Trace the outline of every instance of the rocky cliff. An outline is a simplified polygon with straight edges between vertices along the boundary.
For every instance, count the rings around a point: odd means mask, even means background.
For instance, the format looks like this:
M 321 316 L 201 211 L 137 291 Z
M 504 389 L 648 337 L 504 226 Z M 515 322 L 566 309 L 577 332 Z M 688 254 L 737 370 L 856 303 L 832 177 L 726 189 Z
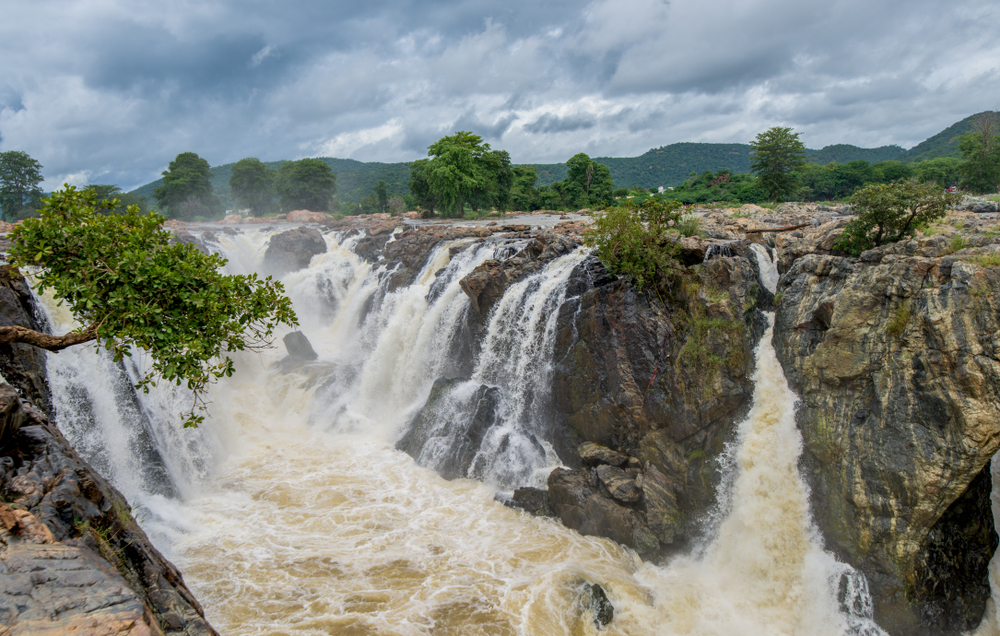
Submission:
M 0 383 L 0 633 L 13 635 L 167 635 L 188 636 L 217 634 L 205 620 L 202 609 L 185 585 L 179 572 L 154 548 L 135 521 L 123 496 L 81 459 L 42 410 L 52 410 L 46 381 L 44 353 L 23 345 L 0 347 L 0 371 L 14 387 Z M 30 291 L 17 271 L 7 266 L 0 268 L 0 322 L 42 330 L 32 307 Z
M 1000 445 L 1000 304 L 1000 250 L 995 219 L 966 217 L 917 239 L 872 250 L 855 259 L 832 255 L 825 248 L 838 231 L 837 222 L 775 240 L 787 256 L 778 294 L 774 344 L 792 387 L 804 400 L 798 416 L 806 447 L 805 464 L 813 489 L 815 515 L 830 547 L 869 576 L 878 622 L 893 634 L 956 634 L 978 625 L 990 593 L 985 569 L 997 545 L 990 503 L 990 461 Z

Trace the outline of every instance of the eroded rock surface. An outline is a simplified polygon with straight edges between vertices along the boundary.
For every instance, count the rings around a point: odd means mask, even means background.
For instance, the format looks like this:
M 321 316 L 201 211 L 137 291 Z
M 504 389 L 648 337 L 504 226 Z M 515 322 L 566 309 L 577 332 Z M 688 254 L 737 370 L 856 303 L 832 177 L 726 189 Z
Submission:
M 997 266 L 1000 248 L 992 236 L 967 231 L 959 241 L 941 233 L 876 249 L 854 259 L 789 247 L 797 255 L 780 281 L 774 343 L 792 388 L 803 398 L 798 417 L 805 443 L 805 464 L 813 488 L 814 512 L 830 548 L 868 575 L 879 623 L 893 634 L 955 634 L 977 626 L 989 594 L 985 568 L 996 546 L 988 495 L 989 462 L 1000 446 L 1000 275 Z M 827 243 L 836 230 L 826 225 L 800 238 L 812 245 Z
M 186 587 L 179 572 L 152 545 L 132 517 L 125 499 L 85 463 L 41 412 L 24 401 L 24 424 L 0 451 L 0 494 L 5 502 L 0 510 L 0 634 L 76 634 L 85 635 L 126 634 L 133 636 L 152 634 L 188 636 L 217 634 L 205 620 L 202 609 Z
M 268 272 L 278 276 L 307 267 L 313 256 L 327 252 L 326 244 L 319 230 L 313 227 L 297 227 L 272 236 L 264 257 L 264 265 Z

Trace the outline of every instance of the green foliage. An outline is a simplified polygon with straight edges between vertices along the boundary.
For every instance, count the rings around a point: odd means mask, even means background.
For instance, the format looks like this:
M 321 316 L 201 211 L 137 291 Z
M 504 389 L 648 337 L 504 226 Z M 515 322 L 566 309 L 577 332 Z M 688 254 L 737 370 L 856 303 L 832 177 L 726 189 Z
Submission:
M 43 180 L 41 173 L 42 165 L 23 151 L 7 151 L 0 153 L 0 210 L 5 221 L 13 222 L 28 216 L 39 206 L 42 193 L 39 185 Z
M 856 217 L 850 221 L 833 248 L 856 256 L 865 250 L 914 236 L 917 227 L 926 226 L 944 217 L 946 210 L 961 201 L 961 195 L 957 193 L 948 193 L 938 186 L 913 179 L 886 184 L 871 185 L 861 189 L 852 196 L 851 203 Z
M 585 243 L 594 248 L 598 257 L 610 272 L 628 276 L 636 286 L 641 287 L 654 283 L 656 279 L 675 267 L 678 250 L 676 242 L 669 240 L 667 234 L 671 225 L 680 221 L 679 203 L 650 199 L 639 205 L 629 200 L 595 217 L 593 226 L 584 232 Z
M 178 155 L 169 165 L 167 170 L 163 172 L 163 185 L 154 190 L 154 195 L 159 205 L 166 208 L 171 218 L 186 220 L 198 217 L 211 217 L 217 215 L 222 209 L 221 203 L 214 195 L 210 179 L 212 175 L 207 161 L 192 152 L 186 152 Z
M 373 194 L 375 198 L 378 210 L 381 213 L 388 213 L 388 208 L 389 196 L 387 190 L 386 184 L 384 180 L 380 180 L 373 189 Z
M 407 184 L 414 199 L 414 205 L 423 209 L 432 215 L 439 202 L 438 198 L 432 191 L 428 179 L 430 164 L 430 159 L 420 159 L 410 164 L 410 178 Z
M 515 182 L 508 152 L 500 150 L 493 151 L 479 136 L 467 131 L 459 131 L 453 135 L 442 138 L 427 148 L 430 159 L 424 171 L 425 178 L 431 193 L 439 200 L 443 216 L 462 217 L 467 203 L 474 210 L 494 207 L 503 211 L 509 205 L 511 188 Z
M 118 360 L 132 355 L 132 347 L 148 352 L 152 366 L 136 387 L 146 390 L 159 379 L 188 386 L 195 399 L 184 426 L 196 426 L 204 417 L 195 413 L 204 409 L 203 395 L 209 383 L 234 373 L 233 363 L 226 353 L 270 346 L 278 324 L 297 325 L 297 318 L 279 282 L 255 277 L 223 275 L 219 269 L 227 262 L 216 254 L 204 254 L 188 243 L 170 244 L 171 234 L 162 228 L 164 218 L 154 213 L 142 215 L 136 206 L 112 215 L 98 215 L 96 194 L 69 186 L 44 200 L 40 218 L 27 220 L 14 230 L 10 258 L 15 265 L 38 267 L 39 293 L 50 289 Z
M 798 185 L 798 181 L 793 173 L 805 163 L 805 146 L 799 139 L 799 134 L 786 127 L 774 127 L 759 134 L 750 145 L 754 153 L 750 160 L 751 171 L 758 177 L 758 186 L 767 194 L 768 198 L 775 202 L 794 192 Z
M 336 176 L 328 164 L 318 159 L 307 158 L 282 164 L 278 171 L 276 185 L 276 191 L 279 196 L 282 210 L 286 212 L 298 209 L 305 209 L 313 211 L 323 211 L 330 210 L 333 196 L 337 190 Z
M 976 194 L 996 193 L 1000 184 L 1000 118 L 995 111 L 981 114 L 973 123 L 973 129 L 959 138 L 959 147 L 965 162 L 958 167 L 961 177 L 961 185 Z
M 514 180 L 510 193 L 510 203 L 511 209 L 521 211 L 533 211 L 541 208 L 539 201 L 539 191 L 535 186 L 538 179 L 537 169 L 532 165 L 512 167 Z
M 897 307 L 892 317 L 886 327 L 886 331 L 890 336 L 898 338 L 904 333 L 912 315 L 911 299 L 907 298 Z
M 241 207 L 248 208 L 253 216 L 262 216 L 275 210 L 275 188 L 276 172 L 270 169 L 257 158 L 244 158 L 233 165 L 228 182 L 231 190 L 232 197 Z

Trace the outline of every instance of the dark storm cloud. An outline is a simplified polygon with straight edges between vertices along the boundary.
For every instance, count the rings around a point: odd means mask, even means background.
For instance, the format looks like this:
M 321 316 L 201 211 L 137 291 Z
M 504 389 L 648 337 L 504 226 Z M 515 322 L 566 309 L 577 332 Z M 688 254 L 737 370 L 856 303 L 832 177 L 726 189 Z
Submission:
M 560 116 L 549 113 L 545 113 L 541 117 L 523 127 L 531 133 L 544 133 L 567 132 L 593 128 L 596 124 L 596 117 L 583 115 L 585 116 L 576 115 Z
M 42 161 L 49 188 L 61 183 L 110 182 L 129 188 L 155 178 L 178 152 L 196 151 L 214 165 L 253 155 L 268 160 L 322 155 L 405 162 L 425 155 L 427 146 L 441 136 L 466 128 L 511 153 L 514 162 L 559 162 L 581 150 L 598 156 L 627 156 L 676 141 L 746 142 L 771 125 L 792 125 L 810 148 L 835 143 L 912 145 L 965 116 L 1000 104 L 1000 44 L 994 34 L 999 9 L 986 0 L 957 0 L 946 7 L 930 0 L 838 0 L 820 5 L 789 0 L 610 0 L 495 3 L 482 0 L 337 2 L 250 0 L 176 0 L 172 3 L 110 0 L 11 0 L 0 11 L 0 150 L 23 150 Z

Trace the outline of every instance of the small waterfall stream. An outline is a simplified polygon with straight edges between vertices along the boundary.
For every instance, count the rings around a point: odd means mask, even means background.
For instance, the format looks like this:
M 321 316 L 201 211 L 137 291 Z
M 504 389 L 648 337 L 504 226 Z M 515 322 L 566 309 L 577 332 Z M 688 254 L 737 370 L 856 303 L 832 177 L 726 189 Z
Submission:
M 453 359 L 471 308 L 457 281 L 496 253 L 496 243 L 440 245 L 411 285 L 388 290 L 385 275 L 352 252 L 356 239 L 327 234 L 328 252 L 283 280 L 319 358 L 287 374 L 276 371 L 283 350 L 238 356 L 236 376 L 214 387 L 209 417 L 199 431 L 181 430 L 176 417 L 186 399 L 183 393 L 162 385 L 148 395 L 130 393 L 126 386 L 142 367 L 139 358 L 120 368 L 87 347 L 48 358 L 60 428 L 141 509 L 140 521 L 158 546 L 178 565 L 221 634 L 577 635 L 598 633 L 586 602 L 586 581 L 601 583 L 617 610 L 603 634 L 780 635 L 877 635 L 863 577 L 825 552 L 809 517 L 809 491 L 797 469 L 802 443 L 794 419 L 795 401 L 772 349 L 770 327 L 758 346 L 753 408 L 727 454 L 717 524 L 706 543 L 692 554 L 657 566 L 608 540 L 582 536 L 554 521 L 512 511 L 493 501 L 494 489 L 543 477 L 559 460 L 545 440 L 546 390 L 557 309 L 566 301 L 568 277 L 587 255 L 581 250 L 561 257 L 506 291 L 484 328 L 473 366 L 460 369 Z M 498 392 L 493 424 L 474 453 L 469 473 L 480 479 L 443 480 L 433 469 L 454 430 L 469 414 L 468 396 L 482 388 Z M 228 258 L 230 272 L 258 270 L 269 231 L 252 230 L 218 237 L 208 243 Z M 453 379 L 432 415 L 431 442 L 415 460 L 393 447 L 434 390 L 437 378 Z M 778 278 L 769 253 L 758 252 L 762 283 L 771 288 Z M 69 324 L 52 303 L 45 304 L 57 329 Z

